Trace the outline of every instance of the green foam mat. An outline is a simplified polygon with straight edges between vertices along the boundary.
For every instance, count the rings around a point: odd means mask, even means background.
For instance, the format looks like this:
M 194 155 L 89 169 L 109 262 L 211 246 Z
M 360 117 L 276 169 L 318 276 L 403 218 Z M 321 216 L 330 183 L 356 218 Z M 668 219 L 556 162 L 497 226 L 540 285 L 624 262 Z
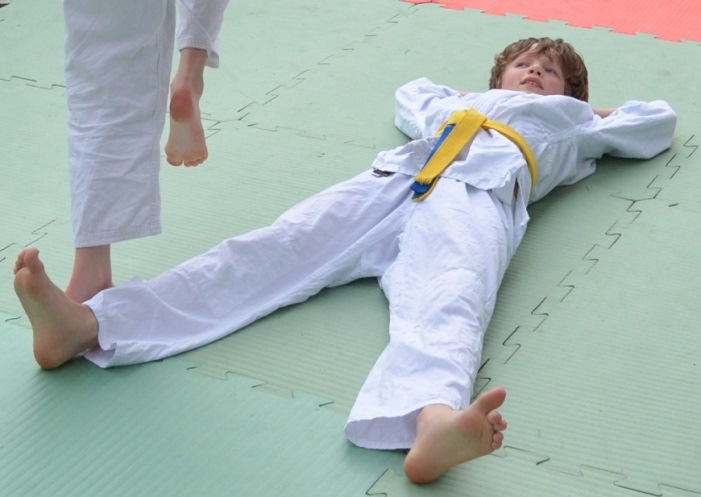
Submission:
M 557 22 L 543 23 L 389 0 L 355 2 L 231 2 L 221 36 L 222 68 L 207 72 L 203 112 L 211 158 L 196 169 L 162 168 L 163 235 L 115 245 L 113 259 L 116 282 L 151 277 L 226 238 L 267 224 L 291 204 L 369 167 L 376 153 L 405 140 L 393 126 L 393 93 L 397 86 L 419 75 L 466 90 L 484 90 L 493 54 L 510 41 L 525 36 L 561 36 L 574 43 L 588 61 L 593 104 L 611 107 L 625 100 L 664 98 L 680 113 L 673 149 L 648 162 L 605 159 L 595 175 L 530 207 L 532 223 L 506 277 L 486 340 L 477 390 L 499 383 L 508 389 L 506 447 L 493 455 L 449 471 L 437 484 L 419 487 L 408 483 L 401 470 L 402 454 L 358 450 L 343 440 L 343 421 L 367 372 L 386 343 L 387 304 L 375 281 L 365 280 L 323 292 L 307 302 L 280 311 L 210 346 L 155 364 L 103 371 L 79 360 L 54 373 L 40 372 L 32 360 L 29 326 L 12 289 L 12 264 L 22 246 L 37 246 L 54 280 L 65 286 L 72 264 L 65 128 L 65 91 L 62 87 L 62 20 L 58 3 L 15 1 L 0 10 L 0 41 L 26 48 L 0 51 L 0 119 L 4 125 L 0 244 L 0 365 L 0 495 L 252 495 L 631 496 L 688 497 L 701 494 L 701 439 L 694 427 L 701 376 L 697 359 L 701 354 L 695 298 L 701 237 L 696 227 L 701 217 L 698 97 L 688 82 L 698 79 L 699 44 L 664 42 L 651 37 L 614 34 L 603 28 L 579 29 Z
M 364 451 L 348 444 L 342 435 L 344 416 L 320 407 L 323 401 L 298 391 L 287 398 L 257 391 L 261 382 L 243 377 L 230 377 L 223 382 L 189 372 L 187 363 L 177 358 L 144 366 L 100 371 L 85 361 L 76 361 L 56 372 L 44 373 L 24 359 L 31 346 L 27 329 L 1 324 L 4 345 L 0 356 L 3 366 L 3 394 L 0 400 L 0 478 L 5 496 L 141 495 L 287 495 L 290 490 L 305 494 L 362 496 L 388 465 L 396 467 L 397 454 Z

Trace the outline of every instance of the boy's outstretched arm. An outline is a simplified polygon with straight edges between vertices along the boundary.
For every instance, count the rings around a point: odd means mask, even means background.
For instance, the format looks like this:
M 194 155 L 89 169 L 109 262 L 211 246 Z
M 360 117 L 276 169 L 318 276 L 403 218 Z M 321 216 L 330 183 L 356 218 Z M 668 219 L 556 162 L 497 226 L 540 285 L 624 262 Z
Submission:
M 606 154 L 622 158 L 649 159 L 669 148 L 672 144 L 677 117 L 674 111 L 665 101 L 657 100 L 651 102 L 629 101 L 614 109 L 592 108 L 592 111 L 605 118 L 594 121 L 596 140 L 590 140 L 581 144 L 579 152 L 582 156 L 597 159 Z

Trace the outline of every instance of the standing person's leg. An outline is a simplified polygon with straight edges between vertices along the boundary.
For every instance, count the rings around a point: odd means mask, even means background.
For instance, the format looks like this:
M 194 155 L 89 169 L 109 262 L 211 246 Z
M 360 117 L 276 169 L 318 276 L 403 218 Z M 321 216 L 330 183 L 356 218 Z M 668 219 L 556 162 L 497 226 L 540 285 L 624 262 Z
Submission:
M 501 389 L 490 390 L 471 405 L 472 387 L 480 364 L 483 336 L 491 317 L 499 285 L 513 251 L 509 235 L 513 223 L 511 215 L 493 195 L 444 177 L 429 198 L 418 205 L 401 236 L 399 257 L 380 280 L 390 303 L 390 342 L 378 360 L 361 390 L 346 427 L 347 436 L 355 445 L 377 449 L 411 449 L 405 464 L 408 476 L 415 482 L 431 481 L 453 466 L 492 451 L 500 445 L 505 422 L 495 410 L 504 400 L 505 392 Z
M 58 367 L 83 349 L 82 345 L 99 347 L 86 353 L 87 358 L 103 367 L 155 360 L 203 345 L 222 337 L 281 307 L 306 300 L 324 287 L 339 285 L 358 278 L 380 275 L 396 256 L 398 232 L 411 202 L 409 194 L 410 177 L 377 178 L 368 172 L 316 195 L 287 211 L 272 225 L 223 242 L 208 252 L 192 259 L 148 282 L 138 281 L 103 291 L 84 305 L 72 305 L 48 278 L 33 248 L 21 253 L 16 265 L 15 288 L 33 326 L 35 356 L 42 367 Z
M 180 52 L 179 64 L 170 86 L 171 94 L 170 107 L 170 124 L 169 135 L 165 150 L 168 162 L 172 165 L 196 166 L 205 161 L 208 155 L 203 127 L 201 121 L 199 102 L 204 90 L 204 74 L 205 66 L 214 68 L 219 67 L 218 38 L 228 0 L 178 0 L 179 21 L 176 39 L 177 48 Z
M 174 38 L 175 9 L 173 0 L 108 2 L 104 0 L 64 0 L 66 32 L 66 79 L 68 102 L 68 133 L 74 239 L 76 248 L 73 272 L 65 293 L 73 299 L 81 303 L 112 284 L 110 245 L 116 242 L 160 233 L 160 205 L 158 175 L 160 160 L 160 139 L 164 124 Z

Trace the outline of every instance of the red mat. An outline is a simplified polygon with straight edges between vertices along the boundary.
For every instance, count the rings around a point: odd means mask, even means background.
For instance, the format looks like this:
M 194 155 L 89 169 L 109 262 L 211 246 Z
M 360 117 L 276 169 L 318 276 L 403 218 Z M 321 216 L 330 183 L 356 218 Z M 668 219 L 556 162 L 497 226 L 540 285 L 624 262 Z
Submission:
M 462 10 L 466 8 L 480 9 L 489 14 L 496 15 L 515 14 L 524 16 L 533 21 L 557 20 L 566 22 L 573 26 L 587 28 L 594 26 L 609 28 L 618 33 L 630 34 L 643 33 L 653 35 L 660 39 L 677 42 L 683 40 L 701 42 L 701 0 L 675 0 L 671 1 L 653 0 L 540 0 L 403 0 L 413 4 L 433 3 L 440 4 L 447 8 Z

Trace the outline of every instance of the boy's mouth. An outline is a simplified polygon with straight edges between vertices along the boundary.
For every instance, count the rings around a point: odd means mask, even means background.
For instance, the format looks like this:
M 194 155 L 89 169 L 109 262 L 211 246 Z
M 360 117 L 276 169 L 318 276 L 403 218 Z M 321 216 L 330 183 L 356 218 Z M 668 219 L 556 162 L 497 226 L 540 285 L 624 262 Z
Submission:
M 541 89 L 543 89 L 542 83 L 539 79 L 532 77 L 528 77 L 523 80 L 521 84 L 535 87 Z

